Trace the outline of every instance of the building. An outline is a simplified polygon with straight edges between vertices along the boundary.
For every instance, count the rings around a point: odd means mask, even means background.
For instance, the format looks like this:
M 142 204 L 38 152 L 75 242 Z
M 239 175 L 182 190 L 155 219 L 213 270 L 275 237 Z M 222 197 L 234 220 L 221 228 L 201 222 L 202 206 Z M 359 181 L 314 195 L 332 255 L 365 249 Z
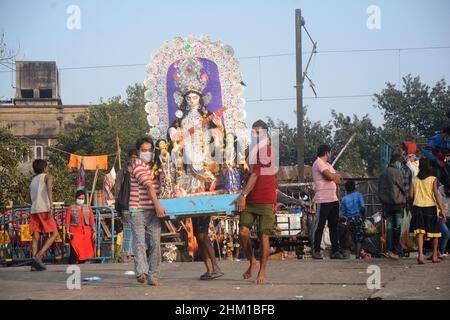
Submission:
M 80 115 L 86 113 L 88 106 L 82 105 L 63 105 L 60 95 L 59 74 L 56 62 L 52 61 L 16 61 L 16 91 L 14 99 L 9 103 L 0 104 L 0 126 L 9 128 L 14 135 L 22 138 L 26 141 L 30 143 L 32 151 L 30 157 L 30 162 L 35 158 L 47 158 L 46 147 L 56 144 L 57 135 L 64 129 L 69 129 L 74 123 L 75 118 Z

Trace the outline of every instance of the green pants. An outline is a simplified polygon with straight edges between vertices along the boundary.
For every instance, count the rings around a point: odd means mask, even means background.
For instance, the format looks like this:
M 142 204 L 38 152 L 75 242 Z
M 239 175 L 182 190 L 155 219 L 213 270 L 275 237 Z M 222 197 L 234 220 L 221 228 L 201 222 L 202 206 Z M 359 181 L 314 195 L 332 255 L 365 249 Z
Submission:
M 275 221 L 275 213 L 273 204 L 247 204 L 244 211 L 240 215 L 240 225 L 251 229 L 256 218 L 259 217 L 258 233 L 260 236 L 264 234 L 269 235 L 273 229 Z

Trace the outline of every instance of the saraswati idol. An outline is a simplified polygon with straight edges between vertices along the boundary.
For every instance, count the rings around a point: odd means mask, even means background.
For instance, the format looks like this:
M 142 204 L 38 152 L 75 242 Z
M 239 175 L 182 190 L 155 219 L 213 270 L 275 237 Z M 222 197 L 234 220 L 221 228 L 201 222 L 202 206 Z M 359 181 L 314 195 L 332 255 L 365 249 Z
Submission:
M 147 67 L 148 74 L 144 83 L 146 88 L 145 95 L 147 102 L 145 108 L 150 129 L 149 133 L 155 139 L 166 139 L 170 146 L 170 154 L 165 153 L 167 159 L 170 158 L 176 174 L 167 173 L 161 182 L 170 186 L 162 186 L 163 190 L 174 190 L 174 196 L 203 192 L 207 190 L 212 191 L 217 187 L 219 170 L 211 170 L 218 164 L 226 166 L 226 181 L 232 181 L 233 186 L 224 187 L 227 192 L 237 191 L 236 173 L 230 170 L 230 161 L 223 161 L 225 149 L 234 148 L 235 137 L 242 136 L 246 128 L 244 106 L 246 101 L 241 97 L 244 88 L 232 48 L 219 42 L 212 42 L 206 37 L 198 38 L 178 38 L 164 43 L 159 51 L 153 55 L 153 61 Z M 236 150 L 234 163 L 244 163 L 245 149 Z

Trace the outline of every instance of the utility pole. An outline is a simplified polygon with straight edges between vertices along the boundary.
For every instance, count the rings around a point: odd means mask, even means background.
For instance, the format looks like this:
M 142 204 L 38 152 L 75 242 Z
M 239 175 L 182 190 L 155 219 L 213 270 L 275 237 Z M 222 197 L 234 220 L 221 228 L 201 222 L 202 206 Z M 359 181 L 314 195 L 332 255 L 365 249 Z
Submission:
M 305 147 L 303 119 L 304 119 L 303 108 L 303 84 L 302 61 L 302 40 L 301 33 L 304 22 L 300 9 L 295 9 L 296 47 L 296 79 L 297 105 L 297 154 L 298 176 L 299 182 L 304 182 L 304 151 Z

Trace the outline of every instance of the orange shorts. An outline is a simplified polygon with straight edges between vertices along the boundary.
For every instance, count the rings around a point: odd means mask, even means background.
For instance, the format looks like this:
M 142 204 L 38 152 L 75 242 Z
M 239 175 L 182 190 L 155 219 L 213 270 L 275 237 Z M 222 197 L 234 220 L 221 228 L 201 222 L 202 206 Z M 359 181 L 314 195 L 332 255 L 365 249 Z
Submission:
M 34 232 L 45 233 L 55 232 L 57 231 L 57 227 L 54 219 L 52 215 L 50 215 L 46 212 L 41 212 L 39 213 L 35 213 L 31 214 L 30 221 L 30 233 L 33 234 Z

